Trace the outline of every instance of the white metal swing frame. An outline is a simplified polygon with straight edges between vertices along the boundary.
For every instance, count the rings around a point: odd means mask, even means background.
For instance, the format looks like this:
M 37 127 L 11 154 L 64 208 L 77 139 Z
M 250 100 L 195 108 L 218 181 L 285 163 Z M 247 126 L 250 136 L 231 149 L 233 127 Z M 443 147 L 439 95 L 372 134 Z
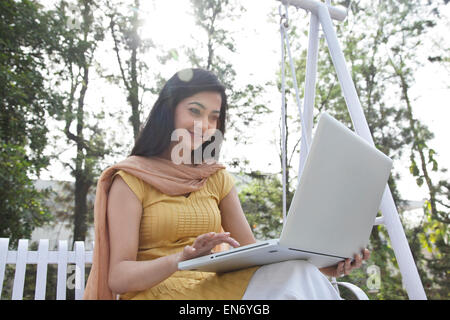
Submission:
M 356 133 L 375 147 L 368 125 L 353 82 L 333 26 L 332 19 L 343 21 L 347 15 L 347 11 L 343 8 L 332 6 L 329 0 L 324 3 L 317 0 L 277 0 L 284 4 L 285 12 L 282 16 L 280 4 L 280 26 L 282 59 L 281 64 L 282 72 L 282 141 L 283 181 L 283 222 L 286 218 L 286 174 L 285 161 L 286 157 L 285 142 L 285 73 L 284 42 L 287 46 L 292 76 L 301 123 L 302 134 L 298 176 L 300 180 L 303 168 L 309 149 L 311 139 L 313 123 L 313 112 L 317 71 L 319 35 L 319 26 L 321 25 L 332 59 L 350 116 Z M 386 185 L 380 207 L 382 216 L 375 219 L 375 225 L 385 224 L 399 267 L 402 277 L 403 285 L 407 292 L 409 299 L 420 300 L 427 300 L 425 292 L 401 223 L 395 203 L 388 185 Z M 295 71 L 290 50 L 289 41 L 286 31 L 288 19 L 288 6 L 292 6 L 306 10 L 311 14 L 308 45 L 305 83 L 304 106 L 302 111 Z M 365 294 L 356 286 L 346 283 L 338 283 L 351 289 L 360 298 L 364 298 Z M 333 283 L 337 289 L 336 280 L 332 279 Z

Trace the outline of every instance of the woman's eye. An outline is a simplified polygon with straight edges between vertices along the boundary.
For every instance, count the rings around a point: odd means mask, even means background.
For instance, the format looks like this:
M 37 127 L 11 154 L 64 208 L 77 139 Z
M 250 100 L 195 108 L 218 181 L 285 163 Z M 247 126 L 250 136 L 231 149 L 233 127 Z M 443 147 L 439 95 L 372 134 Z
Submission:
M 197 114 L 197 115 L 201 113 L 200 112 L 198 109 L 192 108 L 190 109 L 189 109 L 192 113 Z

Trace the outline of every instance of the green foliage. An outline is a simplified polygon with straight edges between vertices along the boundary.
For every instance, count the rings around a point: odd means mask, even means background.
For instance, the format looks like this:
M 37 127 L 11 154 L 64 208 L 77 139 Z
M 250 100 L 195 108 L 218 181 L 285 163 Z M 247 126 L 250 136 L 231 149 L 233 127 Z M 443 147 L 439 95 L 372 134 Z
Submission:
M 282 227 L 282 206 L 280 189 L 282 189 L 280 181 L 278 180 L 276 176 L 264 176 L 259 174 L 257 178 L 255 178 L 239 192 L 239 198 L 244 212 L 251 228 L 256 238 L 261 240 L 279 237 Z
M 0 236 L 11 238 L 11 244 L 15 244 L 19 238 L 28 238 L 34 228 L 50 220 L 47 208 L 42 204 L 46 194 L 36 191 L 30 177 L 39 175 L 40 171 L 49 165 L 49 159 L 43 152 L 47 142 L 47 134 L 48 130 L 45 121 L 45 115 L 54 113 L 53 103 L 58 99 L 45 85 L 45 54 L 51 51 L 53 46 L 52 38 L 47 31 L 49 17 L 35 2 L 26 0 L 18 1 L 6 0 L 0 2 L 0 155 L 1 159 L 0 168 L 0 187 L 2 191 L 0 197 Z
M 0 206 L 1 210 L 0 229 L 0 237 L 10 238 L 11 245 L 17 245 L 18 239 L 25 238 L 30 238 L 32 232 L 35 227 L 40 226 L 47 222 L 51 221 L 51 216 L 48 211 L 48 208 L 43 204 L 48 192 L 38 192 L 34 187 L 33 182 L 29 179 L 28 175 L 31 165 L 30 161 L 26 160 L 26 153 L 23 147 L 3 143 L 0 146 L 0 191 Z
M 100 160 L 112 152 L 106 142 L 106 132 L 102 126 L 104 111 L 96 108 L 94 113 L 87 110 L 86 99 L 87 93 L 90 87 L 91 73 L 96 61 L 96 52 L 104 39 L 106 31 L 103 22 L 104 17 L 102 11 L 98 10 L 99 2 L 91 0 L 79 0 L 74 2 L 60 1 L 51 12 L 53 18 L 51 32 L 58 41 L 59 45 L 55 48 L 50 60 L 52 69 L 57 71 L 52 80 L 67 84 L 57 89 L 61 97 L 58 104 L 58 111 L 54 117 L 64 127 L 62 131 L 69 146 L 76 150 L 75 156 L 63 165 L 71 169 L 71 174 L 75 178 L 74 225 L 74 241 L 85 239 L 88 221 L 92 221 L 93 212 L 88 208 L 87 197 L 90 188 L 95 185 L 95 180 L 102 171 Z M 71 11 L 73 7 L 77 9 L 76 15 L 71 17 Z M 69 25 L 68 21 L 73 21 L 73 25 Z
M 419 187 L 426 187 L 428 195 L 423 210 L 423 218 L 420 226 L 416 228 L 413 239 L 419 243 L 420 252 L 416 252 L 416 261 L 419 260 L 418 264 L 427 295 L 432 299 L 447 299 L 450 295 L 448 276 L 444 270 L 449 267 L 448 240 L 450 234 L 448 230 L 449 218 L 450 198 L 445 183 L 434 182 L 432 172 L 438 172 L 439 166 L 435 157 L 436 151 L 430 148 L 428 143 L 434 136 L 429 129 L 414 117 L 414 101 L 410 98 L 415 78 L 415 72 L 421 64 L 416 53 L 417 46 L 421 45 L 423 36 L 427 36 L 427 31 L 437 25 L 433 19 L 438 17 L 439 6 L 430 4 L 424 5 L 419 2 L 409 1 L 400 1 L 400 10 L 413 17 L 408 19 L 409 23 L 402 23 L 402 28 L 397 32 L 400 36 L 398 42 L 393 47 L 389 64 L 393 71 L 396 83 L 401 89 L 401 99 L 405 107 L 404 117 L 409 121 L 409 131 L 405 131 L 412 137 L 410 153 L 410 172 L 416 178 L 416 182 Z M 431 8 L 431 15 L 425 10 Z M 446 173 L 446 169 L 441 169 L 442 173 Z
M 36 174 L 48 164 L 48 159 L 42 154 L 45 146 L 47 129 L 45 125 L 45 114 L 50 108 L 52 97 L 47 91 L 44 82 L 44 72 L 45 68 L 43 55 L 48 48 L 50 40 L 46 30 L 46 18 L 37 5 L 30 1 L 15 1 L 6 0 L 0 2 L 0 125 L 0 140 L 4 143 L 31 147 L 27 157 Z

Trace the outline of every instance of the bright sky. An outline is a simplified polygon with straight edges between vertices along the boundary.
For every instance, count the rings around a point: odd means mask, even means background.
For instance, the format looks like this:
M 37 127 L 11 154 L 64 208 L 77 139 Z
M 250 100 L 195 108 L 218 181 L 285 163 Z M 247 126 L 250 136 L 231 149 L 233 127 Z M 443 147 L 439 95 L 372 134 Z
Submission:
M 273 9 L 278 7 L 279 2 L 274 0 L 254 0 L 243 2 L 247 10 L 239 20 L 227 25 L 232 28 L 238 54 L 229 57 L 238 73 L 236 79 L 237 86 L 253 82 L 263 85 L 268 81 L 274 81 L 280 62 L 280 37 L 278 24 L 268 23 L 268 15 Z M 448 88 L 449 78 L 449 71 L 440 69 L 437 65 L 428 64 L 418 72 L 414 89 L 414 116 L 430 127 L 436 138 L 429 143 L 437 152 L 438 163 L 442 166 L 450 169 L 450 149 L 448 145 L 450 130 L 448 123 L 450 116 L 449 108 L 450 92 Z M 186 45 L 192 46 L 193 33 L 197 40 L 203 33 L 197 33 L 190 7 L 190 1 L 177 1 L 175 6 L 173 1 L 158 1 L 152 5 L 151 1 L 142 1 L 143 7 L 140 13 L 147 17 L 143 30 L 144 35 L 148 34 L 159 47 L 168 50 Z M 277 147 L 270 142 L 276 136 L 278 140 L 281 99 L 280 93 L 271 88 L 264 98 L 269 108 L 273 109 L 274 113 L 264 121 L 263 125 L 254 129 L 252 145 L 235 147 L 229 139 L 223 146 L 222 155 L 224 161 L 243 155 L 250 161 L 252 168 L 266 172 L 275 172 L 280 170 Z M 102 84 L 99 88 L 90 87 L 88 92 L 91 103 L 101 97 L 111 112 L 123 111 L 126 101 L 123 93 L 106 84 Z M 426 197 L 426 189 L 417 187 L 414 180 L 408 173 L 408 154 L 404 160 L 395 162 L 395 169 L 401 173 L 403 177 L 399 184 L 400 191 L 405 198 L 417 201 Z M 162 75 L 167 79 L 177 71 L 188 66 L 180 58 L 179 62 L 173 62 L 161 68 Z M 59 179 L 72 180 L 68 172 L 55 163 L 52 169 L 53 176 Z M 117 63 L 114 56 L 102 56 L 102 61 L 113 67 Z M 439 27 L 443 35 L 448 32 L 448 24 Z M 149 108 L 155 100 L 149 96 L 146 101 Z M 442 14 L 450 19 L 449 5 Z M 131 141 L 131 132 L 125 133 L 126 143 Z M 154 71 L 158 66 L 150 62 L 150 69 Z M 290 113 L 296 115 L 296 106 L 292 106 Z M 308 23 L 308 18 L 303 21 L 296 21 L 295 24 Z M 68 151 L 60 157 L 74 156 Z M 294 157 L 293 163 L 296 168 L 299 159 Z M 50 174 L 46 173 L 41 178 L 48 179 Z M 306 47 L 307 42 L 300 44 Z M 128 118 L 128 109 L 125 113 Z

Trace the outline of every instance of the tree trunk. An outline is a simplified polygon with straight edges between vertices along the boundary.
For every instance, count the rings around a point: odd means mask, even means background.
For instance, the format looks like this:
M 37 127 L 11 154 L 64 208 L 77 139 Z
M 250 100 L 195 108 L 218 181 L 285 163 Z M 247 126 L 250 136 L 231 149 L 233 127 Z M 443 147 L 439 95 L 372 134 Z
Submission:
M 131 89 L 129 93 L 129 98 L 132 109 L 131 121 L 135 140 L 137 139 L 140 129 L 139 101 L 139 84 L 137 78 L 137 52 L 139 45 L 138 24 L 138 14 L 135 10 L 133 17 L 132 42 L 131 62 L 131 68 L 130 72 L 131 80 Z M 135 0 L 135 8 L 139 8 L 140 6 L 139 0 Z
M 77 151 L 75 171 L 75 200 L 74 223 L 74 228 L 73 241 L 84 241 L 86 236 L 87 224 L 87 194 L 91 184 L 88 178 L 91 175 L 90 170 L 90 166 L 86 164 L 86 157 L 87 150 L 84 142 L 83 131 L 85 126 L 84 123 L 84 104 L 89 82 L 89 65 L 86 59 L 86 53 L 83 53 L 83 66 L 82 64 L 83 79 L 79 97 L 78 99 L 77 118 L 77 128 L 76 137 Z M 90 8 L 86 2 L 83 13 L 85 26 L 84 33 L 84 41 L 87 41 L 87 35 L 89 31 L 88 18 L 89 20 Z
M 75 186 L 75 198 L 74 221 L 74 234 L 73 241 L 84 241 L 86 237 L 87 227 L 87 196 L 90 185 L 88 181 L 84 178 L 84 173 L 82 173 L 76 177 Z

